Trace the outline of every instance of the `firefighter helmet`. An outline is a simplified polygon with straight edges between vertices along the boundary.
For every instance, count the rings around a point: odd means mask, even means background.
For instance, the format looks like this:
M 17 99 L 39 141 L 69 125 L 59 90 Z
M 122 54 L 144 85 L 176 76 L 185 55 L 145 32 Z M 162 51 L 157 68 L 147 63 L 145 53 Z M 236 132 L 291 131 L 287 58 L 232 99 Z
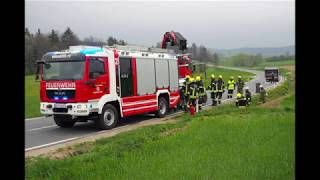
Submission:
M 211 74 L 211 79 L 214 79 L 215 77 L 215 75 L 213 74 Z
M 245 90 L 249 90 L 249 87 L 247 86 L 246 85 Z
M 241 93 L 237 93 L 237 98 L 241 98 L 242 94 L 241 96 Z
M 219 75 L 219 78 L 222 79 L 222 75 Z
M 230 79 L 234 79 L 234 77 L 232 76 L 230 76 Z
M 240 79 L 243 77 L 239 76 L 237 77 Z
M 191 82 L 195 82 L 195 79 L 191 77 L 189 81 Z
M 196 76 L 196 81 L 200 81 L 201 79 L 201 77 L 200 76 Z

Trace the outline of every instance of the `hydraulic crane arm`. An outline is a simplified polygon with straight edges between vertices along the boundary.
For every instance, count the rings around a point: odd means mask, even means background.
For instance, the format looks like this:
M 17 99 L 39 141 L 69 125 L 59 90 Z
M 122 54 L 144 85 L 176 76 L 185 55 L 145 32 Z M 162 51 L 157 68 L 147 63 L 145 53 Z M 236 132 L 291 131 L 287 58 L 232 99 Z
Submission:
M 165 33 L 162 41 L 161 48 L 166 49 L 167 47 L 167 43 L 170 42 L 170 45 L 173 46 L 177 46 L 180 48 L 178 49 L 183 51 L 187 49 L 187 40 L 178 32 L 170 31 L 172 32 L 167 32 Z

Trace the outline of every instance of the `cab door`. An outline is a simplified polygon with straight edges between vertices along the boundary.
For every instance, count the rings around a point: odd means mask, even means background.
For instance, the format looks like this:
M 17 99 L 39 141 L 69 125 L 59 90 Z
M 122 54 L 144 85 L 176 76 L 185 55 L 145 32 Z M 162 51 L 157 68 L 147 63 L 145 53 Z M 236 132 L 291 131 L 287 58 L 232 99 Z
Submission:
M 108 58 L 106 57 L 90 57 L 89 62 L 89 81 L 91 85 L 91 99 L 98 99 L 105 94 L 109 94 L 110 90 L 109 89 L 109 85 L 108 66 Z

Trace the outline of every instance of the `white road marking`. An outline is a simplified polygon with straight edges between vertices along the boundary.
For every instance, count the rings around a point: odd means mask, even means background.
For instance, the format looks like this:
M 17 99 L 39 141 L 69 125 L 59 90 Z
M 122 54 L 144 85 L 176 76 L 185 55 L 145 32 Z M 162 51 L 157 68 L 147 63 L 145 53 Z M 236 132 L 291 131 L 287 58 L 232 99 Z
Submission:
M 57 127 L 57 125 L 52 125 L 50 126 L 46 126 L 38 128 L 34 128 L 34 129 L 27 130 L 27 132 L 32 131 L 43 129 L 49 128 L 52 127 Z
M 28 121 L 31 120 L 35 120 L 43 118 L 47 118 L 45 116 L 41 116 L 41 117 L 30 118 L 24 119 Z
M 75 138 L 71 138 L 63 140 L 50 143 L 37 146 L 36 146 L 29 148 L 25 149 L 25 151 L 29 151 L 35 149 L 37 149 L 53 145 L 57 144 L 62 143 L 73 140 L 80 138 L 81 137 L 73 137 Z

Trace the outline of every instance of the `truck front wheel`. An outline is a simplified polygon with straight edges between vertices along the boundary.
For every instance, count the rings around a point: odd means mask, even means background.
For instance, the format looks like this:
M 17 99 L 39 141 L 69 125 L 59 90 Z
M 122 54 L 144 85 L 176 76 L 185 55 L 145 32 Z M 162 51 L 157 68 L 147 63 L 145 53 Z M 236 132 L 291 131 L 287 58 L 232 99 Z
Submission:
M 74 123 L 75 125 L 76 119 L 73 119 L 72 116 L 64 115 L 54 115 L 53 117 L 56 124 L 57 125 L 60 127 L 65 128 L 69 128 L 73 127 Z
M 160 97 L 158 103 L 158 110 L 156 112 L 156 117 L 162 118 L 163 116 L 164 118 L 167 113 L 168 109 L 168 104 L 165 98 L 164 97 Z
M 112 105 L 110 104 L 106 104 L 103 109 L 101 115 L 99 115 L 99 117 L 95 122 L 98 128 L 101 129 L 105 130 L 114 128 L 116 125 L 118 121 L 118 112 L 116 108 Z

